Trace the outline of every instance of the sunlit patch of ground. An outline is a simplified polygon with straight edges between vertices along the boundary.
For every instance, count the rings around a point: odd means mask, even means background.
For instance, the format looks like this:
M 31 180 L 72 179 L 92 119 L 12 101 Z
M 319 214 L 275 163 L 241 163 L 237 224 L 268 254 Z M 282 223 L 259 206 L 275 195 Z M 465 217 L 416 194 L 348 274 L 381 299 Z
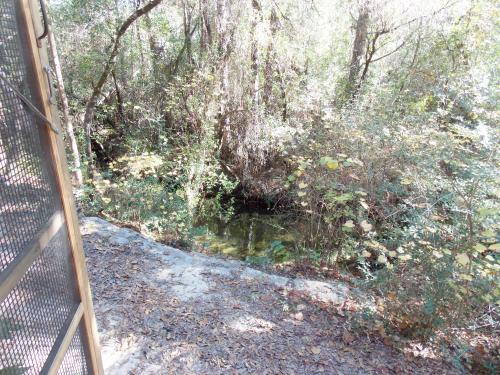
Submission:
M 388 346 L 378 339 L 349 332 L 350 324 L 349 319 L 336 313 L 356 291 L 339 282 L 328 283 L 266 274 L 248 267 L 239 261 L 218 259 L 195 253 L 187 253 L 154 242 L 131 230 L 119 228 L 99 219 L 88 218 L 83 221 L 82 228 L 103 352 L 106 374 L 342 374 L 346 375 L 367 374 L 453 374 L 457 372 L 437 359 L 429 358 L 410 358 Z

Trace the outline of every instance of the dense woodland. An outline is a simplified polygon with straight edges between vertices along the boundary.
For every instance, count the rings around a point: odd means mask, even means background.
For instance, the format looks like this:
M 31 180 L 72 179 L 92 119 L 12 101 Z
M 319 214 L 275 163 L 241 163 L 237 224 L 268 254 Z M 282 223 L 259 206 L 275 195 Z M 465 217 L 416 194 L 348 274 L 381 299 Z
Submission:
M 481 371 L 493 371 L 498 356 L 500 243 L 499 206 L 498 104 L 499 6 L 494 0 L 419 1 L 393 0 L 92 0 L 52 0 L 49 4 L 53 66 L 60 94 L 59 99 L 78 202 L 83 212 L 137 227 L 161 240 L 194 249 L 192 239 L 200 217 L 215 216 L 228 223 L 242 210 L 261 210 L 293 220 L 296 236 L 293 247 L 274 240 L 265 255 L 276 263 L 319 277 L 344 277 L 377 297 L 378 310 L 361 314 L 360 328 L 436 344 L 445 342 L 458 367 L 481 365 Z

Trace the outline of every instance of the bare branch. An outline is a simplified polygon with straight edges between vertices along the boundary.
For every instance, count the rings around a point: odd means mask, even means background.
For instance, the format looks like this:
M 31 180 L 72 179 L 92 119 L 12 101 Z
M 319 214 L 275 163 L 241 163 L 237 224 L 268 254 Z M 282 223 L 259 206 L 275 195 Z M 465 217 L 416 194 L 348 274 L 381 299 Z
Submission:
M 400 44 L 400 45 L 390 52 L 385 54 L 385 55 L 379 57 L 375 59 L 372 59 L 371 62 L 372 63 L 376 62 L 393 54 L 396 52 L 406 44 L 406 40 Z

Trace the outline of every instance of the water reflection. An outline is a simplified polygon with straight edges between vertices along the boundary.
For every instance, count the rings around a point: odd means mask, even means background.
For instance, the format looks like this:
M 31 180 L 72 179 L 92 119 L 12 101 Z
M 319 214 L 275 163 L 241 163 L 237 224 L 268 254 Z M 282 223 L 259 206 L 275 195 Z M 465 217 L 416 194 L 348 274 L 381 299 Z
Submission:
M 264 257 L 271 258 L 282 257 L 286 254 L 287 250 L 291 250 L 297 238 L 295 234 L 290 221 L 285 216 L 272 214 L 250 213 L 241 213 L 232 218 L 229 222 L 225 222 L 217 218 L 213 218 L 203 222 L 199 222 L 193 233 L 195 243 L 213 253 L 221 254 L 235 258 L 245 260 L 257 257 Z

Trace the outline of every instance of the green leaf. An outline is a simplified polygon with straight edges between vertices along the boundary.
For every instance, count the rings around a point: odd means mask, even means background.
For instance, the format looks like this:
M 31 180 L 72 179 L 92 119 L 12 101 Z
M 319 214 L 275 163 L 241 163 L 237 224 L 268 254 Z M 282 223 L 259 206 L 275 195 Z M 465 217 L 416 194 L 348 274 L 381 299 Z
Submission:
M 330 161 L 329 160 L 326 164 L 327 168 L 330 170 L 334 170 L 338 169 L 339 165 L 338 161 L 334 160 Z
M 474 247 L 474 248 L 478 253 L 482 253 L 487 249 L 486 246 L 482 245 L 481 243 L 477 243 Z
M 333 195 L 334 193 L 330 194 L 328 194 L 327 198 L 332 202 L 344 203 L 347 202 L 351 201 L 353 199 L 353 195 L 350 193 L 346 193 L 339 195 Z
M 478 209 L 478 213 L 481 218 L 485 218 L 489 216 L 492 216 L 498 213 L 499 210 L 495 208 L 483 208 L 485 207 Z
M 410 185 L 412 182 L 413 181 L 409 178 L 405 178 L 401 180 L 401 184 L 404 185 Z
M 322 165 L 326 165 L 329 162 L 334 160 L 331 157 L 327 156 L 324 157 L 320 158 L 319 162 L 321 166 Z
M 486 237 L 493 237 L 495 236 L 495 232 L 493 230 L 489 229 L 487 230 L 486 230 L 482 232 L 481 231 L 481 236 Z

